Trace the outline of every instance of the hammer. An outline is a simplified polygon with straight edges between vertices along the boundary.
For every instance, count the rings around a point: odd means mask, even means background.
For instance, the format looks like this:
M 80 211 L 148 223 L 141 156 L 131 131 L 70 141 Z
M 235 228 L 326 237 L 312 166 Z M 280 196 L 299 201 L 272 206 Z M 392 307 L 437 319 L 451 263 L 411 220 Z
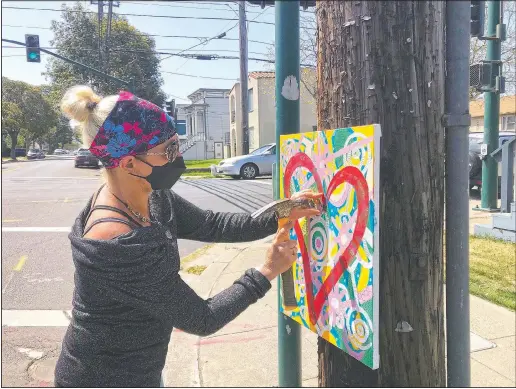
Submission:
M 294 208 L 308 209 L 312 208 L 324 210 L 324 204 L 319 201 L 311 199 L 297 199 L 293 200 L 287 199 L 281 199 L 268 204 L 254 212 L 251 216 L 252 218 L 256 218 L 267 212 L 273 211 L 276 213 L 278 220 L 278 231 L 289 222 L 289 216 Z M 281 274 L 281 281 L 284 310 L 294 310 L 297 306 L 297 302 L 295 296 L 295 290 L 293 272 L 291 268 Z

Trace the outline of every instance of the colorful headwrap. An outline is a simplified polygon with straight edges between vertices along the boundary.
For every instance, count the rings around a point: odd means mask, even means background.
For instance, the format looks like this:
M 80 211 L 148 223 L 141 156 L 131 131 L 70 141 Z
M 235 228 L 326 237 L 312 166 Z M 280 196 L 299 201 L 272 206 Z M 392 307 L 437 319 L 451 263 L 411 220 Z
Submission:
M 117 103 L 100 128 L 89 149 L 102 163 L 107 168 L 117 168 L 121 159 L 126 156 L 142 154 L 171 138 L 176 133 L 175 120 L 157 106 L 150 102 L 139 98 L 128 92 L 120 92 Z

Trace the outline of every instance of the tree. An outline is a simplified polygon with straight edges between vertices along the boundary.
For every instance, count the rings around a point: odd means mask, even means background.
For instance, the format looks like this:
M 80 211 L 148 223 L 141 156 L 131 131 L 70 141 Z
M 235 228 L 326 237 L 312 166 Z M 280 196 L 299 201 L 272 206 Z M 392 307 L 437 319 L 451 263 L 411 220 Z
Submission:
M 15 157 L 14 150 L 18 142 L 18 136 L 22 133 L 26 143 L 30 144 L 32 140 L 40 140 L 55 124 L 56 115 L 52 106 L 49 102 L 43 95 L 40 87 L 31 85 L 24 82 L 11 80 L 2 76 L 2 103 L 12 103 L 5 106 L 10 116 L 6 116 L 6 120 L 10 120 L 7 128 L 10 128 L 8 132 L 12 142 L 11 156 Z M 4 117 L 2 114 L 2 121 Z
M 516 93 L 516 9 L 516 2 L 512 1 L 502 1 L 503 19 L 503 23 L 506 24 L 506 31 L 507 33 L 506 40 L 501 42 L 501 58 L 503 62 L 503 74 L 506 79 L 506 94 L 513 95 Z M 470 65 L 476 64 L 486 59 L 487 49 L 487 41 L 472 37 L 470 45 Z M 476 99 L 481 96 L 483 92 L 470 88 L 470 99 Z M 486 4 L 486 17 L 487 15 L 487 2 Z
M 388 387 L 445 386 L 443 280 L 444 133 L 441 120 L 444 111 L 444 1 L 398 1 L 317 2 L 317 20 L 319 28 L 318 53 L 318 127 L 326 129 L 378 123 L 382 126 L 382 148 L 380 157 L 380 214 L 379 221 L 381 262 L 377 279 L 380 284 L 380 331 L 379 336 L 380 368 L 374 371 L 319 337 L 319 387 L 344 387 L 381 386 Z
M 11 139 L 11 158 L 16 159 L 15 149 L 17 145 L 18 137 L 20 129 L 22 125 L 23 120 L 23 116 L 21 111 L 17 104 L 12 102 L 2 100 L 1 104 L 2 108 L 1 118 L 2 130 L 7 132 L 7 133 Z
M 137 95 L 154 103 L 161 106 L 166 98 L 164 92 L 160 89 L 164 82 L 159 71 L 160 60 L 154 53 L 155 43 L 153 38 L 135 28 L 124 18 L 113 14 L 111 29 L 111 36 L 109 46 L 109 62 L 103 50 L 102 59 L 99 59 L 99 27 L 97 17 L 85 12 L 84 7 L 78 2 L 72 7 L 63 5 L 62 9 L 61 20 L 52 22 L 51 28 L 54 33 L 54 38 L 50 44 L 57 48 L 57 53 L 81 63 L 127 81 L 133 78 Z M 49 58 L 46 75 L 50 81 L 52 88 L 51 94 L 54 101 L 59 101 L 67 88 L 77 84 L 90 84 L 96 89 L 98 93 L 105 96 L 115 94 L 126 88 L 121 85 L 81 68 L 56 58 Z M 107 27 L 107 21 L 103 22 L 102 29 L 104 38 Z
M 62 115 L 60 115 L 57 120 L 56 124 L 47 135 L 45 139 L 48 144 L 50 149 L 63 148 L 65 144 L 70 143 L 76 139 L 74 131 L 68 119 Z

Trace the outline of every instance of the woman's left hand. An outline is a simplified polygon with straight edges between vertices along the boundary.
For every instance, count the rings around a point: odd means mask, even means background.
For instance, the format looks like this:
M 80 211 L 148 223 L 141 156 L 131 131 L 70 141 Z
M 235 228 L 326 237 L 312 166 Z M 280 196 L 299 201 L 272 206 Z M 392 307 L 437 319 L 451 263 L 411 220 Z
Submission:
M 293 208 L 289 216 L 289 220 L 294 221 L 301 218 L 306 217 L 310 217 L 317 216 L 321 215 L 321 210 L 314 208 L 302 209 L 304 208 Z M 322 201 L 323 194 L 314 192 L 310 190 L 305 190 L 295 193 L 289 198 L 292 200 L 307 199 L 311 199 L 316 201 L 316 203 Z

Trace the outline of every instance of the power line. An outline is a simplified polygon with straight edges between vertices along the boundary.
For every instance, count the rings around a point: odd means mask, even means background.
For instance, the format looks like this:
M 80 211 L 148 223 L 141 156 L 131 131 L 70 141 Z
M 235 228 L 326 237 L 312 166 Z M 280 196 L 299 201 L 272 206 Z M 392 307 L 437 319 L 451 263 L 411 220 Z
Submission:
M 236 59 L 240 58 L 236 56 L 223 56 L 216 54 L 206 54 L 194 53 L 190 54 L 180 53 L 175 53 L 156 51 L 143 50 L 131 49 L 126 49 L 112 48 L 111 51 L 116 52 L 121 52 L 141 54 L 145 54 L 166 55 L 199 60 L 213 60 Z M 264 62 L 273 63 L 276 61 L 263 58 L 250 57 L 247 59 L 259 62 Z M 92 51 L 97 51 L 97 49 L 81 48 L 76 48 L 77 50 Z M 57 48 L 49 48 L 41 47 L 42 49 L 53 50 L 60 50 Z M 14 46 L 2 46 L 2 48 L 17 48 Z M 301 65 L 304 66 L 309 66 L 307 65 Z
M 123 3 L 130 4 L 150 6 L 168 7 L 184 9 L 197 9 L 202 10 L 217 11 L 226 12 L 229 10 L 226 8 L 223 9 L 219 8 L 195 7 L 190 6 L 166 4 L 157 4 L 149 2 L 139 2 L 127 1 Z M 203 1 L 201 4 L 207 4 L 228 5 L 226 4 L 209 3 Z M 257 14 L 260 12 L 256 12 L 250 11 L 248 13 L 253 14 Z M 187 2 L 181 1 L 181 3 L 189 3 Z
M 180 19 L 208 20 L 219 20 L 236 21 L 239 19 L 232 18 L 210 17 L 179 16 L 161 15 L 136 14 L 122 13 L 117 13 L 114 15 L 122 16 L 145 17 L 157 18 Z M 45 11 L 63 12 L 63 10 L 47 8 L 21 7 L 3 6 L 2 9 L 32 10 Z M 80 13 L 97 14 L 96 12 L 88 11 L 82 11 L 76 10 L 68 9 L 65 11 L 69 12 Z M 272 25 L 276 24 L 272 22 L 256 21 L 249 21 L 250 23 L 254 23 Z
M 197 39 L 201 40 L 206 39 L 210 39 L 210 37 L 200 36 L 196 36 L 174 35 L 169 35 L 151 34 L 143 32 L 139 32 L 143 35 L 151 37 L 170 38 L 193 39 Z M 33 29 L 37 29 L 52 30 L 50 27 L 31 26 L 9 25 L 3 24 L 2 27 L 21 28 Z M 249 42 L 262 44 L 270 46 L 274 46 L 274 43 L 267 42 L 255 40 L 248 40 Z M 219 40 L 238 41 L 238 38 L 231 38 L 224 37 Z
M 232 27 L 232 28 L 208 39 L 195 45 L 181 51 L 180 53 L 183 53 L 201 45 L 204 45 L 211 41 L 215 39 L 220 39 L 226 36 L 227 35 L 225 34 L 235 27 Z M 172 57 L 172 54 L 171 56 L 163 58 L 159 61 L 163 61 L 167 59 Z
M 164 55 L 171 54 L 180 54 L 185 50 L 178 48 L 157 48 L 156 51 L 140 51 L 147 53 L 153 53 L 160 52 Z M 9 46 L 3 45 L 2 48 L 13 49 L 23 49 L 26 47 L 16 46 Z M 74 47 L 75 50 L 84 51 L 98 51 L 98 49 L 82 48 Z M 126 48 L 118 46 L 120 47 L 113 47 L 113 49 L 118 49 L 121 51 L 126 50 L 130 52 L 137 49 Z M 218 52 L 239 53 L 239 50 L 227 50 L 223 49 L 221 50 L 217 49 Z M 50 47 L 40 46 L 41 48 L 49 50 L 61 50 L 57 47 Z M 173 53 L 165 53 L 164 50 L 176 50 L 179 52 Z M 259 52 L 251 52 L 249 53 L 260 55 L 264 55 L 267 53 Z M 196 50 L 199 52 L 209 52 L 214 50 Z
M 217 80 L 237 81 L 238 81 L 238 79 L 230 78 L 212 77 L 204 76 L 200 76 L 188 74 L 178 73 L 177 72 L 161 71 L 161 73 L 183 76 L 188 77 L 199 78 Z

